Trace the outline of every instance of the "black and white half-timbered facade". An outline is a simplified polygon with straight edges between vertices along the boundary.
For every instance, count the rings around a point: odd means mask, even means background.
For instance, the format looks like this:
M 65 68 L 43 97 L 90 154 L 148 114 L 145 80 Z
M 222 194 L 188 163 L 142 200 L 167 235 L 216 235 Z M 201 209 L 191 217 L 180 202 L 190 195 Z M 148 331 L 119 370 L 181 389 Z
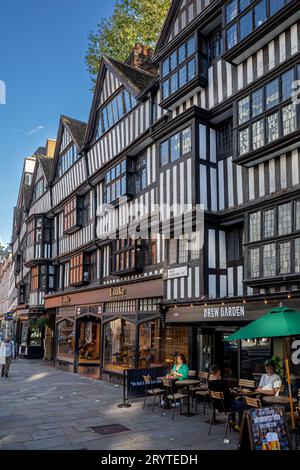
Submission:
M 185 353 L 191 369 L 205 370 L 214 362 L 221 363 L 223 376 L 234 379 L 261 374 L 264 357 L 282 353 L 280 341 L 245 342 L 227 345 L 223 340 L 229 333 L 266 312 L 273 305 L 282 304 L 300 308 L 300 192 L 299 143 L 300 109 L 297 100 L 297 83 L 300 79 L 300 12 L 297 0 L 173 0 L 154 53 L 146 46 L 136 44 L 128 60 L 122 63 L 108 56 L 102 57 L 92 105 L 87 124 L 61 116 L 55 151 L 46 185 L 42 193 L 42 159 L 37 159 L 27 223 L 26 265 L 32 274 L 47 272 L 47 282 L 33 281 L 30 292 L 33 301 L 55 317 L 54 359 L 57 365 L 77 372 L 119 380 L 124 369 L 172 363 L 176 352 Z M 40 229 L 41 242 L 29 232 Z

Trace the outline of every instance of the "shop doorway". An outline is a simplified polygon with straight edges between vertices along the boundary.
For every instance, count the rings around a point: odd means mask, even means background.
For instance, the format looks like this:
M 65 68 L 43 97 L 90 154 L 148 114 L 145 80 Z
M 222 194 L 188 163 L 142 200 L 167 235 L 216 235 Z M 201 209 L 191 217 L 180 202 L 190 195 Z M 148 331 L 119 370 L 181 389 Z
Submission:
M 100 371 L 100 354 L 101 332 L 101 320 L 90 316 L 84 317 L 77 320 L 76 335 L 76 353 L 77 371 L 78 373 L 92 378 L 99 379 Z

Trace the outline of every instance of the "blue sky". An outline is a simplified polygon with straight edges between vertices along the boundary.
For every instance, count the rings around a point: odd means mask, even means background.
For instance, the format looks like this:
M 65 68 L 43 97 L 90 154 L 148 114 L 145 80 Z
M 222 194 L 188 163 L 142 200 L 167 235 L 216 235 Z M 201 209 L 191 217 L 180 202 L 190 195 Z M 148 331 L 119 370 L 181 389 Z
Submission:
M 100 18 L 109 16 L 112 12 L 114 0 L 6 0 L 1 2 L 0 17 L 0 81 L 5 81 L 7 94 L 5 106 L 0 104 L 0 237 L 4 243 L 10 242 L 13 208 L 16 202 L 19 182 L 25 156 L 29 156 L 40 146 L 45 144 L 47 138 L 56 138 L 57 129 L 60 115 L 65 114 L 81 120 L 87 120 L 92 98 L 90 90 L 90 82 L 84 59 L 88 44 L 87 36 L 90 30 L 94 30 Z

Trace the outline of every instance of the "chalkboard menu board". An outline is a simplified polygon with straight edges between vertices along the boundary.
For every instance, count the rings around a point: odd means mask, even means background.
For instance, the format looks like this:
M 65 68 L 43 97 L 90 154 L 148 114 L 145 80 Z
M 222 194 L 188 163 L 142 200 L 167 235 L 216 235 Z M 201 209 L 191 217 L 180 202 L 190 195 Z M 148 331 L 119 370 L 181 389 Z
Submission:
M 286 421 L 284 408 L 280 406 L 274 406 L 258 409 L 251 409 L 244 412 L 240 436 L 239 449 L 266 450 L 290 450 L 291 448 L 289 435 Z

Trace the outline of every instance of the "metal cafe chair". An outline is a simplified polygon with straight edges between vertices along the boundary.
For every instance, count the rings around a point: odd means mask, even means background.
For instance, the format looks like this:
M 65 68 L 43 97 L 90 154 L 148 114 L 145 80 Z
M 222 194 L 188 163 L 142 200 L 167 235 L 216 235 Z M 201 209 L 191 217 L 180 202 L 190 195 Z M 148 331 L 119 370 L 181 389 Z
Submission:
M 226 418 L 226 424 L 224 436 L 224 440 L 226 438 L 229 426 L 230 417 L 232 414 L 232 412 L 228 412 L 225 407 L 224 401 L 224 397 L 223 392 L 220 392 L 209 390 L 209 394 L 212 404 L 212 410 L 210 419 L 210 423 L 208 435 L 209 435 L 210 437 L 212 424 L 215 419 L 216 413 L 217 412 L 221 414 L 224 414 Z
M 161 415 L 163 416 L 165 414 L 165 410 L 166 402 L 175 404 L 174 405 L 174 407 L 172 415 L 172 421 L 174 418 L 176 406 L 176 402 L 180 402 L 180 407 L 179 411 L 181 414 L 182 406 L 182 401 L 187 398 L 187 395 L 178 392 L 174 392 L 173 385 L 171 381 L 163 378 L 162 380 L 165 393 L 164 396 L 162 411 Z
M 155 386 L 155 381 L 153 381 L 150 375 L 143 375 L 143 380 L 145 384 L 145 394 L 143 406 L 143 410 L 145 407 L 147 398 L 152 396 L 154 398 L 153 400 L 152 407 L 152 411 L 153 413 L 154 409 L 156 402 L 156 398 L 161 396 L 165 394 L 164 389 L 156 387 Z

